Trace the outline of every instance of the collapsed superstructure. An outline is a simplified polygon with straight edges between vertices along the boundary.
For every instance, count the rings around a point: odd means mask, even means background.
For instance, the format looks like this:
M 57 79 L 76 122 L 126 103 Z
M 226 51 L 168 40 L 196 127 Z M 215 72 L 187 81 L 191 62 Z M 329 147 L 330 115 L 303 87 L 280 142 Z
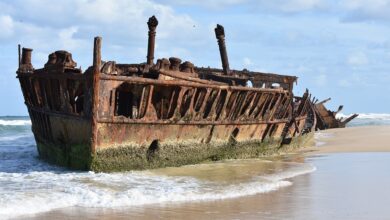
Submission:
M 71 54 L 65 51 L 56 51 L 50 55 L 43 69 L 34 69 L 31 63 L 32 49 L 23 48 L 21 58 L 19 45 L 19 67 L 17 74 L 32 123 L 32 127 L 40 157 L 56 164 L 82 170 L 112 171 L 150 168 L 198 163 L 207 160 L 216 160 L 228 158 L 249 158 L 285 152 L 303 145 L 311 137 L 314 130 L 340 126 L 336 124 L 326 125 L 332 120 L 320 104 L 316 104 L 307 90 L 302 97 L 293 97 L 293 85 L 298 77 L 230 69 L 225 43 L 225 34 L 222 25 L 217 25 L 215 32 L 218 41 L 223 69 L 197 67 L 189 61 L 182 62 L 179 58 L 159 59 L 154 63 L 154 54 L 157 19 L 153 16 L 148 20 L 149 34 L 146 64 L 119 64 L 113 61 L 105 62 L 101 61 L 101 37 L 96 37 L 94 41 L 93 64 L 83 73 L 73 60 Z

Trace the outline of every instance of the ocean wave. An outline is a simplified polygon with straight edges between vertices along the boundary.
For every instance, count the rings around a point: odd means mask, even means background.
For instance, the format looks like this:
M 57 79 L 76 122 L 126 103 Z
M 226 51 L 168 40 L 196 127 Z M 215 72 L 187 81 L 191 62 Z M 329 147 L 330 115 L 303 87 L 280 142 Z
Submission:
M 0 127 L 1 125 L 6 126 L 22 126 L 31 125 L 31 121 L 29 120 L 8 120 L 0 119 Z
M 147 171 L 142 171 L 108 174 L 104 173 L 82 172 L 59 173 L 51 172 L 7 173 L 0 173 L 0 181 L 3 186 L 0 190 L 0 217 L 7 218 L 48 211 L 59 208 L 72 207 L 70 206 L 111 208 L 170 202 L 217 200 L 252 195 L 276 190 L 283 187 L 289 186 L 293 183 L 286 179 L 312 172 L 316 169 L 310 164 L 289 163 L 289 168 L 272 175 L 261 175 L 246 182 L 234 183 L 225 183 L 202 180 L 187 176 L 173 176 L 157 175 Z M 7 180 L 13 184 L 6 184 Z
M 32 135 L 30 134 L 14 134 L 16 135 L 4 136 L 0 136 L 0 144 L 1 146 L 1 142 L 6 142 L 19 140 L 20 139 L 32 137 Z
M 359 113 L 359 117 L 358 115 L 357 119 L 369 119 L 382 120 L 386 120 L 390 121 L 390 114 L 384 113 Z M 352 114 L 348 114 L 338 113 L 336 116 L 336 118 L 346 118 L 352 116 Z
M 316 167 L 310 164 L 303 164 L 299 167 L 293 166 L 289 169 L 285 171 L 278 173 L 270 174 L 263 177 L 271 181 L 279 181 L 292 178 L 296 176 L 302 175 L 316 171 Z M 291 163 L 294 164 L 296 163 Z
M 326 139 L 330 138 L 334 136 L 334 134 L 330 133 L 325 133 L 317 131 L 314 135 L 315 145 L 317 147 L 318 147 L 322 146 L 326 144 Z
M 348 127 L 361 126 L 367 126 L 386 125 L 390 125 L 390 114 L 384 113 L 359 113 L 359 116 L 347 124 Z M 352 115 L 348 115 L 341 113 L 340 113 L 335 116 L 338 118 L 346 118 Z

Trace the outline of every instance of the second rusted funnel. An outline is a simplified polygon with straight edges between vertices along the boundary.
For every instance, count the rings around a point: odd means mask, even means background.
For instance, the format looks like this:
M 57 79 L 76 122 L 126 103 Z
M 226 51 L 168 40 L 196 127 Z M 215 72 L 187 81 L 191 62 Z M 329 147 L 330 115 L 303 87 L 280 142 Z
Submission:
M 229 64 L 228 59 L 226 47 L 225 42 L 225 36 L 224 27 L 221 25 L 217 24 L 217 26 L 215 29 L 216 39 L 217 37 L 220 53 L 223 69 L 225 75 L 228 75 L 230 72 Z
M 156 28 L 158 24 L 158 21 L 155 16 L 151 16 L 153 17 L 150 17 L 147 23 L 148 25 L 149 31 L 148 36 L 149 34 L 148 43 L 147 60 L 147 64 L 149 65 L 153 65 L 154 55 L 155 44 Z

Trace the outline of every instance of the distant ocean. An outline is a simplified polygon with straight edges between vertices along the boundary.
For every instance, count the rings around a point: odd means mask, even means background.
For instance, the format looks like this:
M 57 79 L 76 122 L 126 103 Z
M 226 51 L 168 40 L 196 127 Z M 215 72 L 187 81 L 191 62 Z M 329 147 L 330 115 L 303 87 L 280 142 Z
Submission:
M 380 113 L 359 113 L 359 116 L 346 125 L 348 126 L 346 127 L 364 126 L 377 125 L 390 125 L 390 114 Z M 335 117 L 340 118 L 346 118 L 352 115 L 347 115 L 340 113 Z
M 196 178 L 196 175 L 173 175 L 162 168 L 159 172 L 149 171 L 139 171 L 109 174 L 88 172 L 80 172 L 70 171 L 63 168 L 50 165 L 38 159 L 35 143 L 31 130 L 31 122 L 28 117 L 21 117 L 5 116 L 0 118 L 0 219 L 15 217 L 20 217 L 24 215 L 48 211 L 55 209 L 75 206 L 82 207 L 110 207 L 133 206 L 155 203 L 210 200 L 239 197 L 275 190 L 293 184 L 288 178 L 312 172 L 317 168 L 309 163 L 281 162 L 259 160 L 231 161 L 202 165 L 195 165 L 181 168 L 175 173 L 190 173 L 200 169 L 206 172 L 218 172 L 214 176 L 220 176 L 225 173 L 243 176 L 230 176 L 230 180 Z M 352 121 L 348 126 L 382 125 L 390 125 L 390 114 L 361 114 L 358 118 Z M 338 117 L 347 117 L 348 115 L 339 114 Z M 260 167 L 267 168 L 260 171 Z M 250 173 L 258 170 L 256 174 Z M 245 169 L 247 173 L 241 171 Z

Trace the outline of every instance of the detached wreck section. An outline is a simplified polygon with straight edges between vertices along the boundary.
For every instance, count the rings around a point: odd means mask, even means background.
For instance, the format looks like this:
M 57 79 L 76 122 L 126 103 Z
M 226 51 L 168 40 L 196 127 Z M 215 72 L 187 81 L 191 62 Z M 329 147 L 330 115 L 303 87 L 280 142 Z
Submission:
M 230 158 L 250 158 L 286 152 L 303 145 L 309 140 L 316 129 L 343 127 L 350 120 L 334 122 L 336 115 L 326 110 L 322 103 L 316 104 L 308 91 L 301 97 L 293 96 L 293 86 L 298 77 L 230 69 L 225 42 L 225 33 L 222 25 L 217 25 L 215 32 L 219 47 L 223 69 L 197 67 L 192 63 L 175 57 L 159 59 L 154 63 L 154 54 L 157 19 L 153 16 L 148 20 L 149 36 L 146 62 L 139 64 L 119 64 L 113 61 L 103 62 L 101 58 L 101 37 L 96 37 L 94 41 L 93 65 L 83 72 L 72 59 L 72 55 L 66 51 L 57 51 L 50 54 L 44 68 L 34 69 L 31 63 L 32 49 L 23 48 L 21 55 L 19 45 L 19 67 L 17 74 L 32 122 L 32 127 L 40 157 L 56 164 L 82 170 L 113 171 L 150 168 L 198 163 L 207 160 L 216 160 Z

